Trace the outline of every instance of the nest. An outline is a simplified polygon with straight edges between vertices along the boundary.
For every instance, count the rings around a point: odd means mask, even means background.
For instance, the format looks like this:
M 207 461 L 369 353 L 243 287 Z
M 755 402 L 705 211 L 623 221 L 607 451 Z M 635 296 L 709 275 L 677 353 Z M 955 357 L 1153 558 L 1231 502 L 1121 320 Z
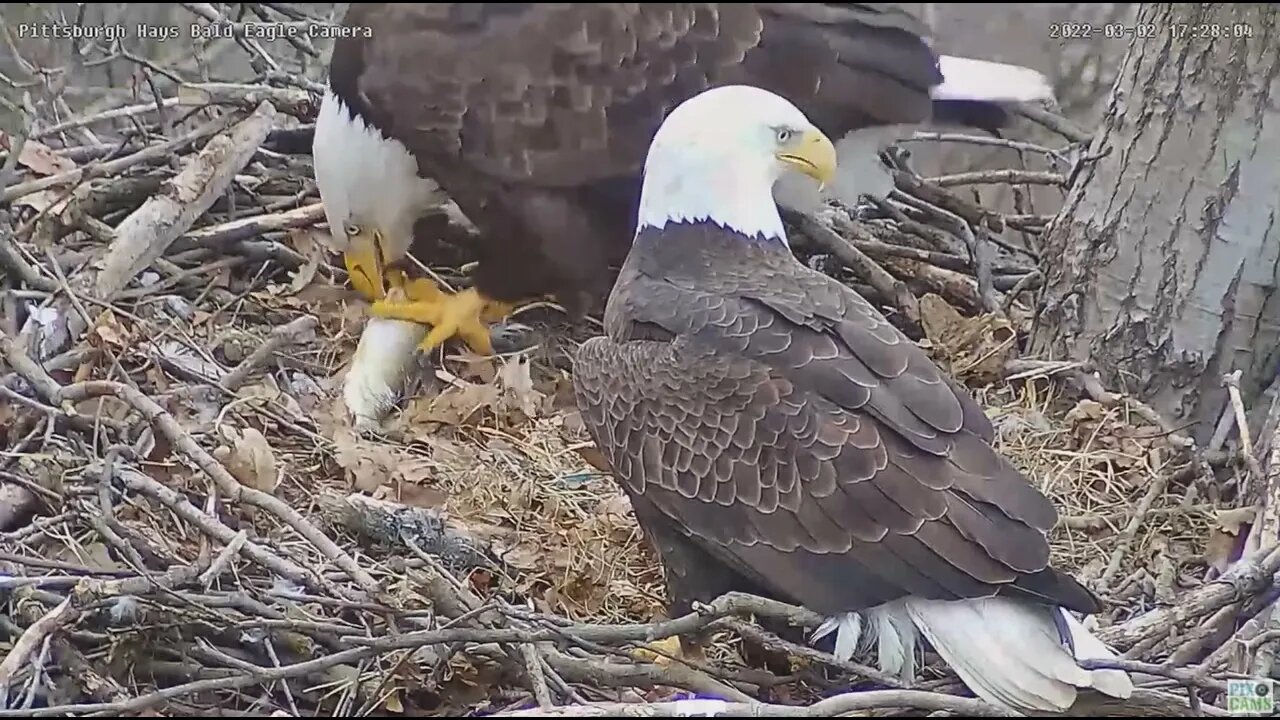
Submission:
M 127 714 L 688 714 L 688 697 L 721 697 L 720 712 L 776 716 L 937 711 L 996 715 L 934 661 L 914 688 L 762 631 L 751 619 L 766 616 L 812 626 L 811 613 L 758 598 L 729 595 L 685 618 L 665 618 L 661 574 L 623 497 L 600 463 L 573 404 L 566 355 L 582 337 L 547 308 L 525 315 L 555 341 L 511 357 L 479 358 L 453 352 L 424 360 L 418 383 L 380 436 L 356 431 L 340 404 L 341 380 L 358 338 L 364 311 L 327 246 L 304 137 L 316 105 L 315 84 L 275 75 L 258 84 L 190 84 L 174 102 L 186 114 L 149 123 L 141 109 L 119 144 L 76 145 L 59 132 L 6 140 L 0 261 L 5 271 L 0 353 L 0 482 L 0 545 L 6 646 L 0 672 L 7 707 L 29 715 Z M 974 392 L 996 424 L 998 447 L 1054 500 L 1063 518 L 1052 535 L 1054 560 L 1104 596 L 1109 611 L 1089 622 L 1126 658 L 1112 665 L 1140 672 L 1136 697 L 1119 705 L 1084 699 L 1075 714 L 1223 714 L 1228 679 L 1269 673 L 1269 594 L 1280 556 L 1250 507 L 1217 488 L 1274 475 L 1254 459 L 1202 451 L 1135 399 L 1108 392 L 1078 365 L 1024 357 L 1033 293 L 1042 281 L 1034 248 L 1052 216 L 998 211 L 968 196 L 974 185 L 1063 189 L 1081 134 L 1038 110 L 1064 148 L 954 135 L 922 137 L 927 141 L 990 145 L 1045 158 L 1048 169 L 1009 168 L 923 178 L 902 164 L 888 201 L 793 220 L 799 256 L 862 291 Z M 645 643 L 709 625 L 719 630 L 705 666 L 653 655 Z M 743 637 L 801 658 L 786 674 L 769 673 L 742 660 Z M 105 126 L 110 117 L 89 117 L 74 127 Z

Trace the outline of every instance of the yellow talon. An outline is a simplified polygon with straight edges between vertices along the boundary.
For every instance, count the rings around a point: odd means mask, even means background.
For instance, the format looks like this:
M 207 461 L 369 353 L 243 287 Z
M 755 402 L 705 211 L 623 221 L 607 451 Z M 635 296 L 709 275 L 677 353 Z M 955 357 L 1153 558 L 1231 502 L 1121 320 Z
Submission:
M 695 644 L 686 651 L 685 647 L 678 636 L 673 636 L 650 643 L 645 647 L 634 650 L 632 654 L 637 660 L 650 662 L 665 666 L 673 662 L 672 657 L 685 659 L 697 663 L 705 663 L 705 655 L 701 645 Z
M 511 304 L 488 299 L 472 288 L 456 294 L 446 293 L 427 278 L 404 282 L 400 289 L 406 299 L 386 299 L 375 302 L 369 312 L 376 317 L 401 320 L 432 326 L 431 330 L 418 347 L 426 353 L 455 336 L 460 337 L 476 354 L 493 355 L 489 323 L 499 321 L 512 311 Z

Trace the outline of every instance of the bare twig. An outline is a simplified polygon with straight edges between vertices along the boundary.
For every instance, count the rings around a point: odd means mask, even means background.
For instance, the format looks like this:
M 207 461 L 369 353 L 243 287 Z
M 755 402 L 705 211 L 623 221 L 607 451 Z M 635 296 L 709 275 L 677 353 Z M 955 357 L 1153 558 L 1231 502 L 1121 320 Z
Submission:
M 1223 376 L 1223 384 L 1227 387 L 1241 446 L 1241 456 L 1248 470 L 1240 491 L 1240 495 L 1247 499 L 1251 498 L 1254 490 L 1253 485 L 1263 479 L 1264 472 L 1255 455 L 1246 412 L 1239 388 L 1240 370 L 1236 370 Z
M 60 385 L 34 360 L 30 358 L 17 342 L 0 331 L 0 352 L 12 368 L 28 382 L 43 397 L 52 405 L 59 405 L 66 411 L 69 406 L 63 404 L 60 400 Z
M 937 693 L 908 690 L 885 690 L 881 691 L 853 692 L 835 696 L 806 707 L 760 703 L 732 703 L 721 700 L 703 699 L 639 704 L 607 703 L 557 708 L 549 711 L 541 709 L 512 711 L 495 713 L 493 717 L 678 717 L 701 716 L 748 717 L 829 717 L 869 710 L 885 710 L 947 712 L 970 717 L 1010 717 L 1014 716 L 982 701 Z
M 101 163 L 83 166 L 57 174 L 17 184 L 7 188 L 0 195 L 0 202 L 6 203 L 46 189 L 63 185 L 75 185 L 92 178 L 113 176 L 140 164 L 164 158 L 217 132 L 225 126 L 225 120 L 218 120 L 197 128 L 181 137 L 142 149 L 130 155 Z
M 229 565 L 232 559 L 241 552 L 248 539 L 247 533 L 241 529 L 218 555 L 210 566 L 201 576 L 200 581 L 206 589 L 210 587 L 217 577 L 223 573 Z
M 1137 505 L 1120 539 L 1100 580 L 1100 584 L 1105 587 L 1109 585 L 1119 571 L 1140 529 L 1146 520 L 1147 514 L 1155 500 L 1164 493 L 1170 477 L 1170 473 L 1156 473 L 1147 491 Z
M 9 187 L 10 182 L 17 172 L 17 167 L 22 153 L 27 143 L 30 130 L 28 121 L 25 127 L 14 134 L 10 134 L 7 138 L 8 148 L 7 155 L 3 164 L 0 168 L 0 192 Z M 27 119 L 24 112 L 24 121 Z
M 1028 104 L 1017 105 L 1018 112 L 1024 116 L 1061 135 L 1073 143 L 1081 143 L 1088 142 L 1091 138 L 1090 134 L 1076 127 L 1072 123 L 1062 116 L 1037 106 Z
M 79 612 L 71 597 L 68 597 L 27 629 L 0 663 L 0 695 L 7 693 L 11 680 L 25 662 L 30 654 L 40 647 L 47 637 L 65 624 Z
M 1033 171 L 1013 169 L 1002 169 L 967 172 L 930 178 L 929 181 L 941 187 L 951 187 L 963 185 L 984 184 L 1006 184 L 1021 183 L 1028 184 L 1066 186 L 1066 177 L 1058 173 L 1043 171 Z
M 531 644 L 522 644 L 520 648 L 521 656 L 523 660 L 535 698 L 541 708 L 549 710 L 554 704 L 551 698 L 541 660 L 535 646 Z
M 294 320 L 287 324 L 276 329 L 268 339 L 223 378 L 222 384 L 225 389 L 234 394 L 253 372 L 267 362 L 269 358 L 286 345 L 298 341 L 299 337 L 314 330 L 319 322 L 315 316 L 307 315 Z
M 377 592 L 377 582 L 344 551 L 297 512 L 279 499 L 267 493 L 243 485 L 220 463 L 194 441 L 163 408 L 134 388 L 122 384 L 102 381 L 92 381 L 66 387 L 60 392 L 63 399 L 80 400 L 93 397 L 114 396 L 126 401 L 139 412 L 178 450 L 193 460 L 217 485 L 220 491 L 232 502 L 243 502 L 274 513 L 311 542 L 369 592 Z M 294 569 L 287 569 L 287 575 L 294 579 L 309 577 L 308 573 L 299 573 Z M 227 535 L 218 539 L 229 544 L 235 535 L 228 530 Z
M 310 226 L 325 217 L 322 203 L 314 203 L 306 206 L 277 213 L 242 218 L 212 226 L 189 231 L 181 236 L 180 241 L 195 245 L 217 245 L 245 240 L 273 231 Z
M 1280 547 L 1272 546 L 1240 560 L 1221 576 L 1182 597 L 1178 605 L 1153 610 L 1125 623 L 1102 629 L 1096 634 L 1104 642 L 1118 648 L 1127 648 L 1153 636 L 1168 632 L 1170 628 L 1181 626 L 1190 620 L 1206 616 L 1241 598 L 1255 595 L 1270 587 L 1273 575 L 1280 569 Z
M 677 663 L 661 666 L 651 663 L 626 662 L 620 663 L 575 658 L 552 649 L 547 649 L 544 653 L 549 665 L 568 680 L 598 687 L 620 686 L 624 687 L 635 686 L 650 687 L 662 685 L 687 688 L 701 694 L 724 698 L 739 702 L 750 702 L 752 698 L 741 691 L 689 666 Z
M 117 239 L 109 251 L 95 285 L 98 298 L 110 299 L 138 272 L 163 254 L 170 244 L 182 233 L 223 194 L 237 172 L 242 169 L 265 138 L 275 118 L 275 108 L 265 101 L 229 135 L 213 138 L 170 184 L 170 191 L 156 196 L 133 213 L 116 228 Z
M 1001 138 L 955 133 L 946 133 L 917 131 L 911 138 L 907 138 L 904 142 L 948 142 L 1007 148 L 1020 151 L 1033 152 L 1056 158 L 1060 155 L 1059 151 L 1037 144 L 1017 141 Z

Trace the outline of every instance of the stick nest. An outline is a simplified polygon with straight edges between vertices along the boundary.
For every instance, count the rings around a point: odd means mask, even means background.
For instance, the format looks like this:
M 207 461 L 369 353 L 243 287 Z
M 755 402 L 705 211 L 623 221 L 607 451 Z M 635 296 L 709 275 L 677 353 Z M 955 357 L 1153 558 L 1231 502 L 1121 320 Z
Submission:
M 0 673 L 8 712 L 27 714 L 408 714 L 503 713 L 672 715 L 690 695 L 722 697 L 730 712 L 824 715 L 858 710 L 890 715 L 927 710 L 998 714 L 972 697 L 935 661 L 913 689 L 813 648 L 790 646 L 750 622 L 755 615 L 812 625 L 811 614 L 756 598 L 729 596 L 686 618 L 665 619 L 661 573 L 637 530 L 629 505 L 605 472 L 573 406 L 567 357 L 585 334 L 545 307 L 520 317 L 544 330 L 542 346 L 512 357 L 478 358 L 455 352 L 423 360 L 413 390 L 377 437 L 354 430 L 342 407 L 339 391 L 365 312 L 328 247 L 306 141 L 317 87 L 269 73 L 259 84 L 186 86 L 162 116 L 134 108 L 118 142 L 84 144 L 74 127 L 107 127 L 105 116 L 7 140 L 0 260 L 4 268 L 0 426 L 0 531 L 5 647 Z M 898 158 L 897 189 L 886 202 L 793 220 L 800 258 L 863 291 L 975 393 L 995 422 L 999 447 L 1058 504 L 1063 519 L 1052 535 L 1054 561 L 1077 574 L 1108 600 L 1108 613 L 1090 620 L 1141 674 L 1139 694 L 1128 703 L 1080 707 L 1082 714 L 1222 714 L 1226 678 L 1259 671 L 1270 580 L 1280 556 L 1251 534 L 1255 508 L 1220 490 L 1251 471 L 1227 452 L 1203 453 L 1134 399 L 1109 393 L 1077 364 L 1029 359 L 1025 347 L 1040 279 L 1038 241 L 1052 217 L 1027 209 L 1031 185 L 1062 190 L 1075 144 L 1058 149 L 965 136 L 930 136 L 926 142 L 987 145 L 1020 159 L 1018 166 L 923 179 Z M 648 642 L 709 624 L 721 631 L 704 667 L 636 650 Z M 780 675 L 743 662 L 742 637 L 804 656 Z M 1015 207 L 1003 213 L 973 188 L 1012 192 Z M 465 277 L 458 268 L 432 267 L 442 277 Z

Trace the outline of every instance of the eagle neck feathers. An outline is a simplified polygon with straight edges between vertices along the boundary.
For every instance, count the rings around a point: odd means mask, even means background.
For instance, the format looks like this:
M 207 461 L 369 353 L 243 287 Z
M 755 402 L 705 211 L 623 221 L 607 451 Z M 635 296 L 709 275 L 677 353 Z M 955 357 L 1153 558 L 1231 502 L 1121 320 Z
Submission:
M 659 171 L 652 157 L 644 175 L 638 212 L 637 232 L 642 233 L 647 228 L 665 231 L 684 225 L 710 225 L 739 234 L 745 239 L 753 238 L 776 241 L 784 247 L 787 243 L 785 230 L 773 192 L 775 173 L 743 161 L 726 165 L 708 162 L 695 148 L 681 155 L 671 150 L 663 150 Z

